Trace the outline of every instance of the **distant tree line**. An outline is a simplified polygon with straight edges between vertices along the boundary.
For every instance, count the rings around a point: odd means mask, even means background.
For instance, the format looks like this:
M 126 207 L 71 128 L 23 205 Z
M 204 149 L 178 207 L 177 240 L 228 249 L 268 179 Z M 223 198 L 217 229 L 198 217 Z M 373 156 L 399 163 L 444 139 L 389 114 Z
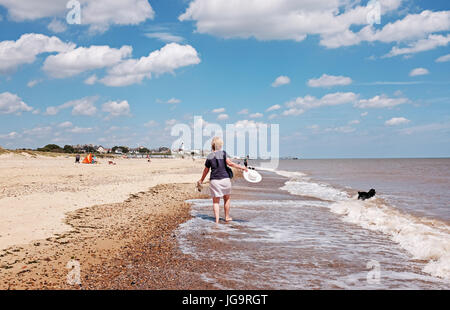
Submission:
M 64 149 L 63 149 L 59 146 L 55 144 L 49 144 L 41 148 L 38 148 L 37 151 L 45 152 L 49 152 L 64 153 Z
M 38 148 L 35 150 L 43 152 L 64 153 L 70 153 L 68 154 L 74 153 L 79 153 L 83 152 L 90 153 L 94 153 L 96 150 L 91 146 L 86 146 L 80 149 L 77 149 L 70 145 L 66 145 L 62 148 L 59 146 L 55 144 L 49 144 L 41 148 Z
M 70 145 L 66 145 L 62 148 L 55 144 L 49 144 L 41 148 L 35 149 L 42 152 L 65 153 L 71 154 L 80 153 L 97 153 L 97 151 L 93 146 L 86 145 L 81 148 L 75 148 Z M 170 153 L 170 149 L 165 147 L 161 147 L 158 151 L 153 151 L 144 147 L 138 149 L 139 154 L 165 154 Z M 122 154 L 126 154 L 130 153 L 130 148 L 123 146 L 114 146 L 109 153 L 116 154 L 116 150 L 120 150 Z

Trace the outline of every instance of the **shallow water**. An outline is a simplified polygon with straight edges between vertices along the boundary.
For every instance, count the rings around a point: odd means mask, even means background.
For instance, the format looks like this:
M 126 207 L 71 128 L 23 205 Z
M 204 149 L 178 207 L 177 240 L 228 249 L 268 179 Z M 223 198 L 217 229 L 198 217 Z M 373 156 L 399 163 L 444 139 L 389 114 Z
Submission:
M 203 260 L 212 259 L 226 264 L 231 270 L 218 268 L 204 275 L 204 279 L 220 288 L 312 289 L 450 289 L 450 232 L 443 203 L 448 191 L 438 197 L 439 202 L 425 207 L 418 201 L 415 208 L 401 196 L 415 197 L 428 183 L 432 189 L 427 191 L 427 195 L 440 192 L 432 184 L 439 187 L 446 177 L 441 168 L 435 167 L 438 175 L 424 175 L 422 179 L 428 181 L 411 180 L 412 169 L 408 169 L 408 176 L 393 174 L 383 183 L 382 170 L 398 165 L 409 165 L 404 163 L 398 164 L 383 160 L 371 163 L 369 159 L 355 165 L 352 161 L 317 163 L 307 165 L 302 161 L 287 161 L 281 163 L 279 170 L 270 172 L 263 171 L 264 180 L 258 184 L 250 184 L 240 180 L 235 181 L 233 191 L 232 223 L 216 225 L 213 220 L 210 200 L 193 200 L 192 219 L 180 226 L 177 234 L 181 250 L 197 259 Z M 377 198 L 362 202 L 353 197 L 357 190 L 368 190 L 371 186 L 377 189 Z M 429 166 L 447 165 L 449 161 L 443 160 L 439 163 L 423 163 L 423 171 L 431 172 Z M 409 185 L 401 186 L 401 179 L 409 180 Z M 421 164 L 420 160 L 410 164 L 416 166 Z M 373 165 L 367 172 L 367 164 Z M 335 167 L 332 173 L 329 167 Z M 340 174 L 339 170 L 348 172 Z

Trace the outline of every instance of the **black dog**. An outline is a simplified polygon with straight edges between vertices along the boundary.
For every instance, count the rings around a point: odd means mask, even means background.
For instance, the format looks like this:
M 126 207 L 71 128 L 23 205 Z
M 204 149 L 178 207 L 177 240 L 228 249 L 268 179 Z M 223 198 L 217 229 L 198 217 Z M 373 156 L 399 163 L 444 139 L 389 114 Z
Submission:
M 375 196 L 376 192 L 374 189 L 370 189 L 369 192 L 358 192 L 358 199 L 364 200 L 366 199 L 373 198 L 371 197 Z

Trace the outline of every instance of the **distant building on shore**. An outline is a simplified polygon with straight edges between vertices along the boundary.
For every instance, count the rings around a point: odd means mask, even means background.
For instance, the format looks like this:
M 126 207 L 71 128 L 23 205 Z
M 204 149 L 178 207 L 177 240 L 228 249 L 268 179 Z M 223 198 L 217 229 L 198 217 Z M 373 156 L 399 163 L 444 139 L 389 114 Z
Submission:
M 96 147 L 96 151 L 101 154 L 107 154 L 110 150 L 105 148 L 101 146 L 100 145 L 97 149 Z

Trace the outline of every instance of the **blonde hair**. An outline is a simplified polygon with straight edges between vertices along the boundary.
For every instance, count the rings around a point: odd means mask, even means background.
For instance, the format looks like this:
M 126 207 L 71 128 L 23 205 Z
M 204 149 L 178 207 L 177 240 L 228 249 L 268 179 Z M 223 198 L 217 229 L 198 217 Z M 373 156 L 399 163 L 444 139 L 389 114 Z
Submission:
M 211 142 L 211 147 L 213 151 L 216 151 L 221 149 L 223 145 L 223 140 L 219 137 L 217 136 L 213 138 Z

